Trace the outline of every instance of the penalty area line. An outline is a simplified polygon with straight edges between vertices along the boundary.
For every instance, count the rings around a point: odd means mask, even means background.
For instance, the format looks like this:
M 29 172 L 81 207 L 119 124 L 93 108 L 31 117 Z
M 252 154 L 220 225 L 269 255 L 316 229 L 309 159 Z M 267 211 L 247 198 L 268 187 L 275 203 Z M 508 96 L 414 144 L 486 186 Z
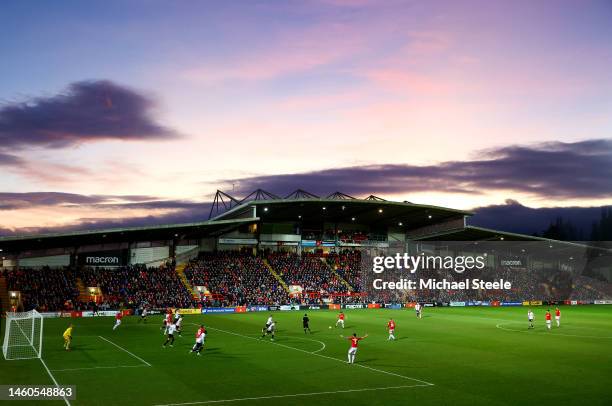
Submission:
M 273 399 L 293 397 L 297 397 L 316 396 L 332 394 L 350 393 L 372 391 L 400 389 L 432 386 L 427 384 L 416 384 L 412 385 L 407 385 L 384 387 L 340 390 L 334 391 L 327 391 L 304 393 L 277 395 L 227 399 L 215 400 L 199 401 L 180 403 L 158 404 L 154 406 L 183 406 L 204 404 L 219 403 L 234 402 L 258 400 Z
M 79 371 L 86 370 L 107 369 L 124 368 L 130 368 L 145 367 L 148 365 L 140 364 L 138 365 L 128 365 L 106 366 L 85 367 L 75 368 L 57 369 L 53 369 L 50 371 L 57 372 Z
M 293 347 L 279 343 L 260 339 L 221 329 L 212 327 L 208 327 L 208 328 L 228 334 L 237 336 L 253 340 L 260 342 L 264 342 L 275 345 L 312 355 L 332 360 L 346 364 L 346 361 L 314 352 L 310 352 L 299 348 Z M 371 370 L 377 372 L 421 383 L 419 386 L 434 386 L 434 384 L 429 382 L 388 371 L 383 370 L 371 367 L 359 363 L 357 364 L 352 364 L 352 365 Z
M 124 348 L 115 343 L 108 339 L 102 336 L 97 336 L 101 339 L 109 343 L 119 349 L 127 353 L 136 359 L 147 365 L 149 368 L 152 365 L 140 357 L 136 355 Z

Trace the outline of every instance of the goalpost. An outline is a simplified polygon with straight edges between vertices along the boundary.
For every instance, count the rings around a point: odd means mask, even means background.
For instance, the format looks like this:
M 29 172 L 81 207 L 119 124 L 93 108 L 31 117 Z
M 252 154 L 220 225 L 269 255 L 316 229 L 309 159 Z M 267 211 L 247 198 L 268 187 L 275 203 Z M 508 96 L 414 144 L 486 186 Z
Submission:
M 2 351 L 5 359 L 9 360 L 30 359 L 41 358 L 42 352 L 43 324 L 43 316 L 35 310 L 31 310 L 33 311 L 16 313 L 12 312 L 7 312 L 4 339 L 2 347 Z

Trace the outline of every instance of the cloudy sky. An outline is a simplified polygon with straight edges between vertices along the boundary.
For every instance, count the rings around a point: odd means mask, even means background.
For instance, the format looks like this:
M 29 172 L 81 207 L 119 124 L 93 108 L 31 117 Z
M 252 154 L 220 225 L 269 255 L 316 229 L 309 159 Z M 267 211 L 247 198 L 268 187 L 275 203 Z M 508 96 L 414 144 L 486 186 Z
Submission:
M 10 0 L 0 3 L 0 235 L 46 230 L 88 228 L 110 224 L 138 224 L 206 218 L 206 206 L 217 188 L 241 195 L 257 186 L 284 195 L 299 187 L 323 195 L 339 190 L 359 197 L 374 193 L 386 198 L 467 209 L 515 205 L 544 210 L 554 207 L 592 207 L 612 204 L 612 3 L 608 1 L 424 1 L 388 0 L 204 1 L 182 2 L 155 1 L 39 2 Z

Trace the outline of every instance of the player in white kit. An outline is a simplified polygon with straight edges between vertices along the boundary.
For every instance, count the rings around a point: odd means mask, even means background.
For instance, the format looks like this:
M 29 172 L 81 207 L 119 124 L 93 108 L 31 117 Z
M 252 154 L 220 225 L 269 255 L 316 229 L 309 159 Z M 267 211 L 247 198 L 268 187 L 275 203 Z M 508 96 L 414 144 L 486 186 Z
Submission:
M 170 347 L 173 347 L 174 341 L 175 340 L 174 335 L 176 328 L 175 324 L 170 324 L 167 328 L 167 336 L 166 340 L 163 345 L 163 348 L 166 348 L 167 344 L 170 344 Z
M 182 336 L 182 325 L 183 319 L 182 315 L 179 315 L 179 316 L 175 323 L 176 327 L 176 331 L 177 331 L 179 336 Z
M 265 327 L 263 332 L 262 333 L 262 338 L 266 337 L 267 335 L 271 335 L 271 341 L 274 341 L 275 339 L 275 321 L 272 320 L 270 324 Z
M 416 313 L 416 317 L 420 319 L 422 318 L 422 308 L 421 304 L 417 302 L 414 308 Z

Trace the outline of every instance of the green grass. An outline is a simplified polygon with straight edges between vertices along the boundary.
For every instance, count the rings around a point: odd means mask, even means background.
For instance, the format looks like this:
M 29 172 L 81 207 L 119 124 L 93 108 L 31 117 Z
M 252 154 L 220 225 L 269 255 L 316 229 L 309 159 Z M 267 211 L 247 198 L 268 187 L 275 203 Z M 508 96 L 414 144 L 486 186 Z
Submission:
M 77 385 L 77 405 L 149 405 L 251 398 L 243 401 L 212 403 L 257 405 L 282 404 L 304 405 L 321 404 L 381 405 L 397 404 L 440 405 L 512 405 L 525 404 L 548 405 L 605 405 L 612 397 L 612 306 L 566 307 L 562 308 L 562 327 L 549 332 L 544 329 L 544 307 L 536 308 L 536 329 L 527 331 L 526 308 L 426 308 L 423 319 L 417 321 L 412 310 L 347 310 L 347 327 L 343 332 L 329 326 L 334 324 L 336 312 L 318 311 L 309 312 L 313 335 L 304 335 L 301 329 L 301 312 L 274 312 L 279 324 L 276 343 L 257 338 L 268 313 L 186 316 L 184 332 L 172 348 L 162 349 L 161 316 L 151 316 L 147 325 L 139 324 L 137 317 L 127 317 L 119 329 L 112 332 L 113 318 L 74 319 L 74 350 L 63 352 L 61 334 L 68 323 L 66 319 L 45 319 L 44 359 L 59 383 Z M 50 385 L 51 380 L 39 360 L 2 361 L 0 365 L 0 383 Z M 338 336 L 353 333 L 371 335 L 360 344 L 356 365 L 345 364 L 348 342 Z M 194 341 L 195 324 L 202 322 L 210 328 L 203 356 L 197 357 L 188 353 Z M 387 342 L 386 323 L 390 316 L 397 321 L 397 342 Z M 133 356 L 104 340 L 100 335 L 152 365 L 147 366 Z M 293 394 L 309 394 L 304 396 L 268 398 Z M 348 392 L 339 391 L 384 388 L 396 388 Z

